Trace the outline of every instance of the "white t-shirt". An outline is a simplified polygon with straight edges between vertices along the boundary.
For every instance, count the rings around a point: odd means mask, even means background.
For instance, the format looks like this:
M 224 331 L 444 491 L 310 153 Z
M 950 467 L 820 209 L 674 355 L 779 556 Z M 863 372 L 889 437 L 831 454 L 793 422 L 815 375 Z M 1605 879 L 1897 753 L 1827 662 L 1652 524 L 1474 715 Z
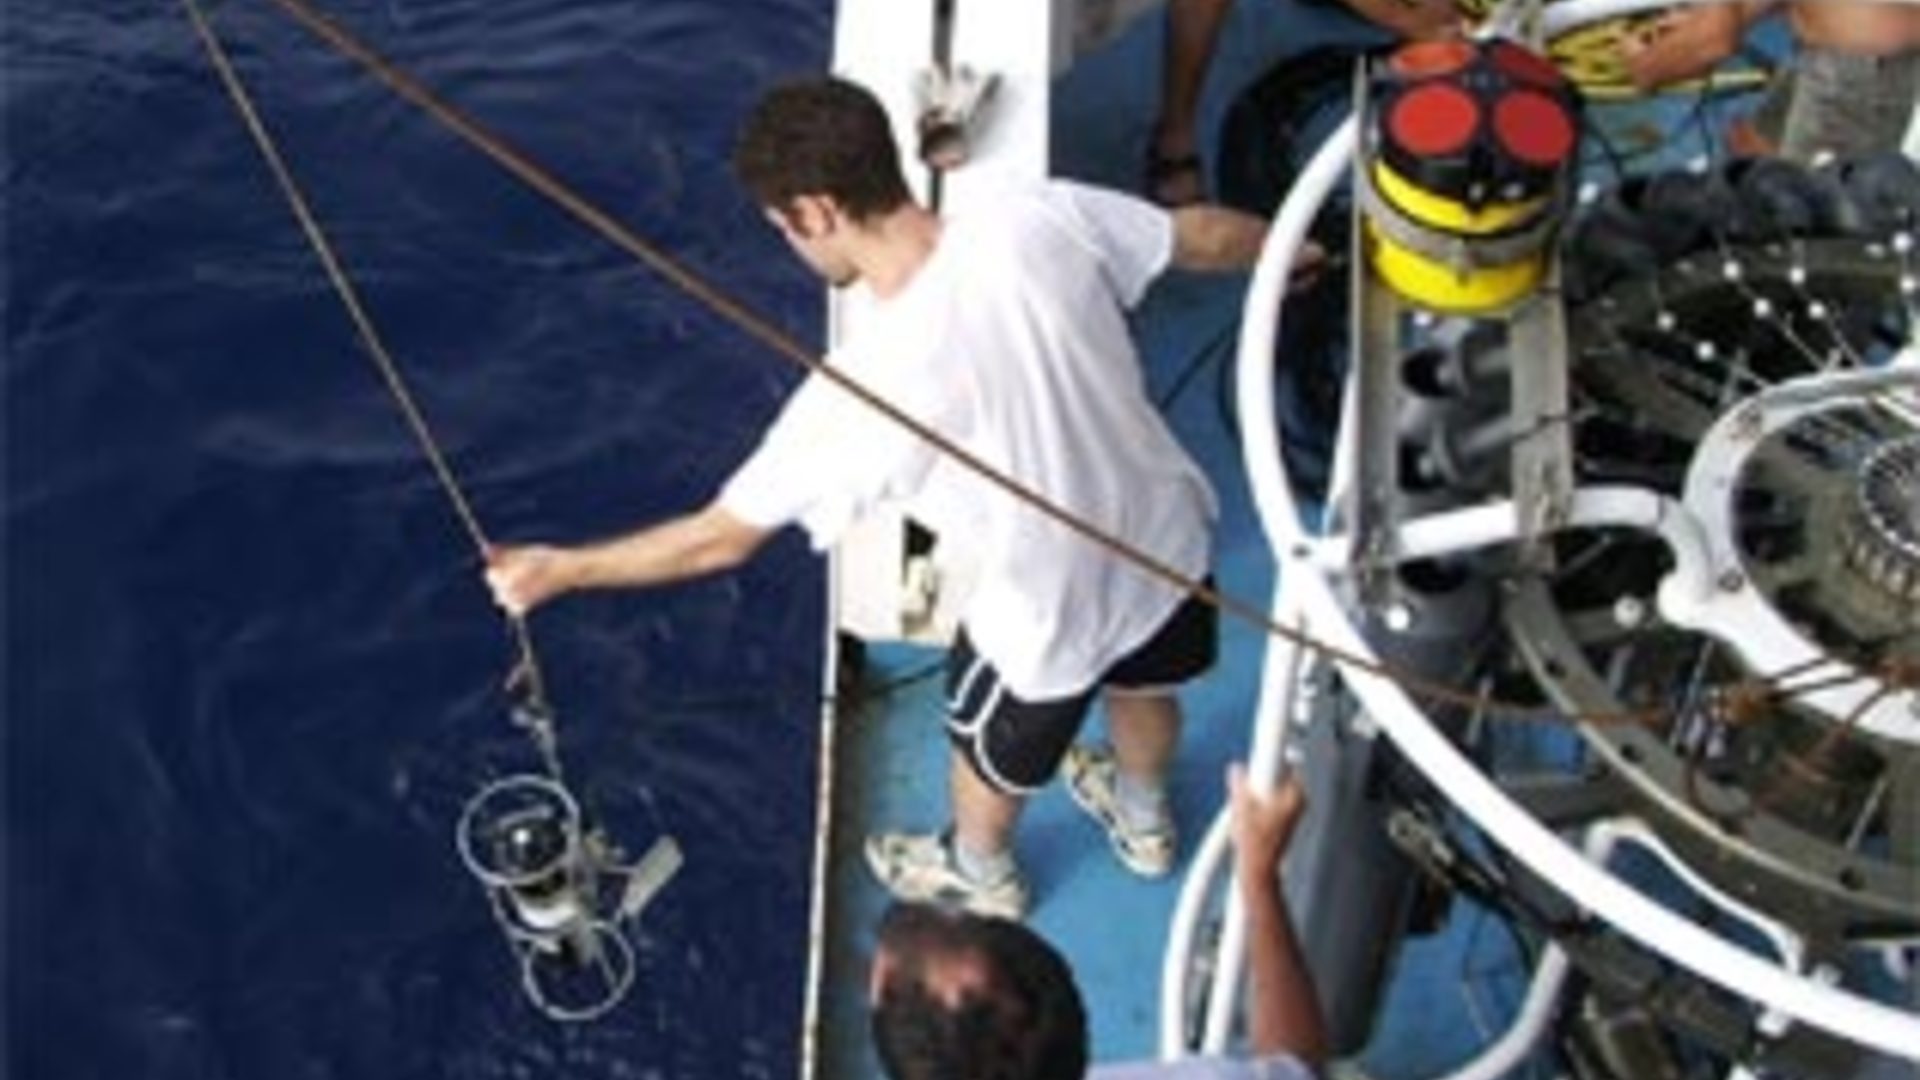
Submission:
M 1206 570 L 1215 501 L 1202 473 L 1173 437 L 1148 397 L 1125 315 L 1172 258 L 1172 218 L 1153 204 L 1112 192 L 1057 181 L 1017 189 L 945 222 L 933 252 L 900 292 L 877 303 L 858 334 L 828 356 L 829 364 L 1030 489 L 1191 576 Z M 818 373 L 796 390 L 756 451 L 721 490 L 720 505 L 742 520 L 765 528 L 798 522 L 822 550 L 876 503 L 891 500 L 971 556 L 978 576 L 960 614 L 973 644 L 1022 698 L 1052 698 L 1078 693 L 1151 635 L 1182 598 L 1178 590 L 1117 558 L 962 466 Z

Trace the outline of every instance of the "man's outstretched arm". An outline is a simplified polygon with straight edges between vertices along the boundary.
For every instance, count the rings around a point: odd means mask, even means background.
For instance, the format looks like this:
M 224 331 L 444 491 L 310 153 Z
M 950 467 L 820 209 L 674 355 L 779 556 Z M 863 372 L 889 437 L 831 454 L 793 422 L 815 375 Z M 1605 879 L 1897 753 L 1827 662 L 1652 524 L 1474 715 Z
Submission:
M 1172 212 L 1174 227 L 1174 247 L 1171 263 L 1177 269 L 1205 272 L 1230 272 L 1250 269 L 1258 261 L 1269 231 L 1269 221 L 1229 207 L 1206 204 L 1179 208 Z M 1323 268 L 1326 252 L 1310 239 L 1301 247 L 1291 271 L 1290 288 L 1297 290 L 1311 283 Z
M 503 546 L 490 551 L 485 577 L 497 604 L 514 615 L 524 615 L 543 602 L 565 593 L 581 590 L 648 586 L 693 578 L 734 568 L 751 556 L 774 531 L 742 521 L 715 503 L 701 510 L 602 543 L 573 547 L 545 545 Z
M 1264 219 L 1235 209 L 1209 204 L 1182 207 L 1172 211 L 1174 234 L 1172 265 L 1180 269 L 1205 272 L 1241 270 L 1250 267 L 1257 261 L 1270 224 Z

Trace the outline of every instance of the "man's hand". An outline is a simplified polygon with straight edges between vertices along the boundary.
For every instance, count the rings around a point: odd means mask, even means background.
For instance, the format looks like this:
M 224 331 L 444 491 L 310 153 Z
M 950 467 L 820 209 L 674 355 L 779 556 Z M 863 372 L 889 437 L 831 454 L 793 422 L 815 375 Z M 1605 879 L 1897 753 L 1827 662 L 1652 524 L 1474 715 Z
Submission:
M 1308 240 L 1302 244 L 1290 269 L 1287 291 L 1291 294 L 1303 293 L 1313 288 L 1318 282 L 1329 261 L 1325 248 L 1316 241 Z
M 1248 785 L 1244 767 L 1236 763 L 1229 767 L 1227 779 L 1230 796 L 1233 844 L 1242 874 L 1268 875 L 1274 872 L 1285 853 L 1295 828 L 1306 807 L 1304 789 L 1291 770 L 1276 790 L 1265 796 L 1254 793 Z
M 523 617 L 543 602 L 577 586 L 572 562 L 576 554 L 569 550 L 547 545 L 527 545 L 512 547 L 495 547 L 488 550 L 485 579 L 496 604 L 513 616 Z
M 1655 89 L 1669 78 L 1678 77 L 1674 59 L 1668 55 L 1673 51 L 1670 43 L 1664 46 L 1660 43 L 1673 29 L 1672 14 L 1666 14 L 1639 29 L 1622 35 L 1618 50 L 1618 57 L 1632 85 L 1638 90 L 1645 92 Z

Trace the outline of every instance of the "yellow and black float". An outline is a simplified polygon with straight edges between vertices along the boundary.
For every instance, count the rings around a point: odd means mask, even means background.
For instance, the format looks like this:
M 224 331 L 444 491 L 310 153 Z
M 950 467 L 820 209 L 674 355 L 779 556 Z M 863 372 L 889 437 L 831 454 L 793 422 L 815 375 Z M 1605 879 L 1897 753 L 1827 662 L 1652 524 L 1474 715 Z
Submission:
M 1411 304 L 1450 314 L 1491 314 L 1510 306 L 1534 291 L 1545 275 L 1553 239 L 1570 198 L 1578 142 L 1580 100 L 1577 90 L 1548 60 L 1510 41 L 1454 41 L 1412 43 L 1395 52 L 1377 69 L 1370 92 L 1358 174 L 1369 260 L 1376 274 Z

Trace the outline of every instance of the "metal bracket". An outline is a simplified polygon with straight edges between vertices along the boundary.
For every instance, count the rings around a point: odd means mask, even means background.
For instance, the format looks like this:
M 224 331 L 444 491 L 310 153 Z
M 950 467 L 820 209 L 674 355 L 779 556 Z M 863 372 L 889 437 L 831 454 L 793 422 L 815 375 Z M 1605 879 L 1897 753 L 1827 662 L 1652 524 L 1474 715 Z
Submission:
M 636 919 L 684 865 L 684 853 L 672 836 L 661 836 L 638 862 L 623 869 L 628 878 L 617 910 L 620 919 Z
M 1512 490 L 1519 517 L 1521 561 L 1528 568 L 1543 569 L 1550 565 L 1552 555 L 1544 540 L 1567 524 L 1574 486 L 1566 328 L 1563 307 L 1558 301 L 1559 265 L 1555 258 L 1536 296 L 1522 305 L 1509 322 L 1511 414 L 1516 434 L 1511 450 Z

